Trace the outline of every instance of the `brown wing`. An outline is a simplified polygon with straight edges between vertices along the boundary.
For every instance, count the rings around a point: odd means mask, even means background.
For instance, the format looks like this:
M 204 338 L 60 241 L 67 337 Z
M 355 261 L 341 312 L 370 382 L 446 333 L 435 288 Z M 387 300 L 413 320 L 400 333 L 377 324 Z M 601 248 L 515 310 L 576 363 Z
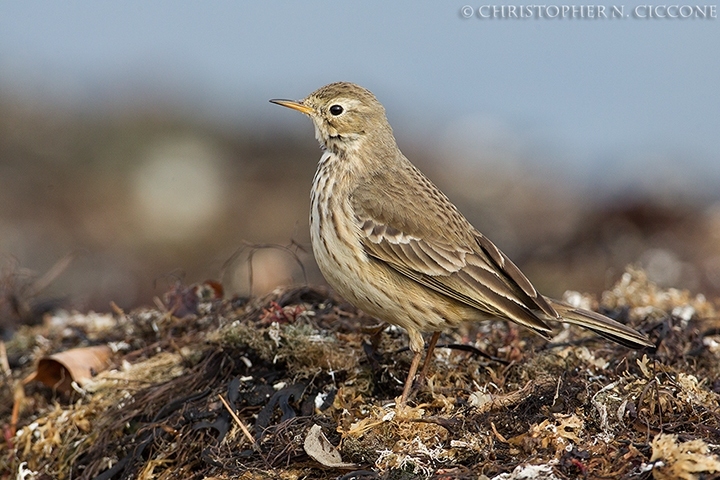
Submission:
M 515 265 L 490 241 L 474 229 L 441 192 L 415 168 L 408 164 L 408 170 L 400 172 L 384 172 L 378 175 L 387 177 L 361 186 L 350 197 L 367 254 L 377 260 L 385 263 L 400 273 L 449 297 L 489 314 L 511 319 L 541 333 L 551 330 L 538 316 L 557 318 L 557 314 Z M 385 190 L 378 190 L 378 185 L 388 186 Z M 399 174 L 408 175 L 405 182 Z

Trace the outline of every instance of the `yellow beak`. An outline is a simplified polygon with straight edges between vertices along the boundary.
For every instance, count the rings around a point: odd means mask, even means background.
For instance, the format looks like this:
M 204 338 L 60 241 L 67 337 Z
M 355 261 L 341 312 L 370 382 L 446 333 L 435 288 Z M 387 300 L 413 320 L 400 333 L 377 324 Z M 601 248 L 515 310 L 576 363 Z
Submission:
M 309 115 L 313 112 L 312 108 L 307 106 L 300 102 L 289 100 L 275 99 L 271 99 L 270 102 L 276 104 L 296 110 Z

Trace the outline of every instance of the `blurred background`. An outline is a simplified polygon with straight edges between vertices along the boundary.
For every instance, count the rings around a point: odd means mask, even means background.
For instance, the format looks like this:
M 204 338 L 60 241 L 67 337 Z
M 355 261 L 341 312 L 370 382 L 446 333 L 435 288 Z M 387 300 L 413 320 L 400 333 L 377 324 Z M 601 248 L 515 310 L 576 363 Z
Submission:
M 344 79 L 371 89 L 385 106 L 402 151 L 438 184 L 477 227 L 508 253 L 546 294 L 560 296 L 567 288 L 598 293 L 615 282 L 628 262 L 642 265 L 656 282 L 717 296 L 720 288 L 720 28 L 717 18 L 649 19 L 633 15 L 638 3 L 610 4 L 623 8 L 625 18 L 479 19 L 476 3 L 416 1 L 379 2 L 291 1 L 51 1 L 15 2 L 0 0 L 0 282 L 5 302 L 39 306 L 49 298 L 78 309 L 108 310 L 111 301 L 125 309 L 149 304 L 177 281 L 190 283 L 212 278 L 222 281 L 228 294 L 262 293 L 282 283 L 323 282 L 310 253 L 307 219 L 310 185 L 320 153 L 309 118 L 268 103 L 269 98 L 299 99 L 324 84 Z

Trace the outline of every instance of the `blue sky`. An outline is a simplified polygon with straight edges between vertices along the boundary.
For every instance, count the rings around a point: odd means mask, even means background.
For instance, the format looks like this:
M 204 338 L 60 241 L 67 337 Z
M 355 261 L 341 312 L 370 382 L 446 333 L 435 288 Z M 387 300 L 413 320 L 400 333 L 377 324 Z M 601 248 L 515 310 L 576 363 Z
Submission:
M 261 1 L 12 1 L 0 0 L 0 92 L 40 102 L 49 101 L 74 108 L 101 108 L 159 100 L 216 122 L 286 129 L 309 136 L 310 126 L 267 102 L 269 98 L 299 98 L 329 81 L 350 80 L 372 89 L 383 103 L 399 138 L 439 145 L 439 152 L 460 142 L 460 153 L 500 143 L 503 148 L 520 149 L 522 161 L 562 169 L 610 183 L 617 175 L 635 177 L 658 171 L 711 187 L 720 183 L 720 21 L 716 19 L 638 19 L 631 14 L 638 2 L 601 4 L 624 7 L 627 19 L 464 19 L 460 10 L 466 4 L 476 9 L 488 2 L 372 1 Z M 483 163 L 482 159 L 465 154 L 464 161 Z

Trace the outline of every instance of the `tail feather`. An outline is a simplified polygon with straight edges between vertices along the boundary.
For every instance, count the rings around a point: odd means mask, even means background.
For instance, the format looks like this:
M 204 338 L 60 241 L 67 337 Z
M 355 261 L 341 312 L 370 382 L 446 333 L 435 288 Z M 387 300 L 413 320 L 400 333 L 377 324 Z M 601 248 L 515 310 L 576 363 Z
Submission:
M 562 318 L 562 322 L 579 326 L 590 330 L 615 342 L 630 348 L 638 349 L 648 347 L 655 347 L 648 337 L 627 326 L 598 313 L 574 307 L 563 302 L 546 297 L 546 301 L 555 309 Z

